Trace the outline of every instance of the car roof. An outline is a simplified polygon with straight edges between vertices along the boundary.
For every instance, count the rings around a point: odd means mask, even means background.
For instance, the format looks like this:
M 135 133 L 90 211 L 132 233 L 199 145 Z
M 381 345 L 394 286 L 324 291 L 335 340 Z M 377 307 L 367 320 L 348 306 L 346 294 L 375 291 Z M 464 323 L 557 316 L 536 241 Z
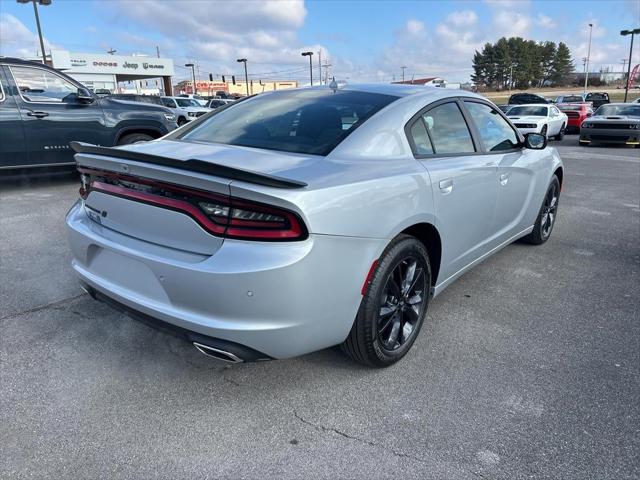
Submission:
M 363 83 L 347 84 L 341 83 L 336 90 L 343 91 L 354 91 L 394 96 L 401 98 L 411 96 L 418 96 L 421 98 L 431 98 L 435 100 L 442 98 L 456 97 L 463 96 L 488 100 L 486 97 L 464 90 L 458 89 L 447 89 L 439 87 L 426 86 L 422 85 L 388 84 L 381 83 L 379 84 Z M 332 88 L 326 84 L 320 86 L 302 87 L 285 91 L 298 90 L 326 90 Z M 286 90 L 279 90 L 276 92 L 283 92 Z

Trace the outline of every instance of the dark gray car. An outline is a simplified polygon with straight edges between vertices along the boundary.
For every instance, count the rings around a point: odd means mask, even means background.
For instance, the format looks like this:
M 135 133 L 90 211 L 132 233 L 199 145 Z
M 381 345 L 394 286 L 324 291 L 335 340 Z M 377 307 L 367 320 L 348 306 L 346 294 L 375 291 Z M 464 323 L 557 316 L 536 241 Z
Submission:
M 629 103 L 618 103 L 616 104 L 606 104 L 597 109 L 593 116 L 584 121 L 581 125 L 580 130 L 580 145 L 589 145 L 595 143 L 621 143 L 638 147 L 640 144 L 640 105 Z
M 174 113 L 162 106 L 125 101 L 95 95 L 78 82 L 63 73 L 42 64 L 11 58 L 0 58 L 0 169 L 74 164 L 73 153 L 69 146 L 71 141 L 83 141 L 106 146 L 121 145 L 146 141 L 163 136 L 177 127 Z

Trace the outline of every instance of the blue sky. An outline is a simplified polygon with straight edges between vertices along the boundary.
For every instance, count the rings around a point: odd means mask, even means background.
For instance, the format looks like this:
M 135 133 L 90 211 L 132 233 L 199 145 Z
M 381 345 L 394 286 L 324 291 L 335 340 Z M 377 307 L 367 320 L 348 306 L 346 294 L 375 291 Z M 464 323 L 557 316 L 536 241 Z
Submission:
M 248 57 L 250 73 L 256 78 L 291 78 L 306 81 L 308 64 L 299 54 L 305 50 L 320 51 L 331 64 L 330 71 L 335 77 L 355 81 L 388 81 L 401 76 L 401 66 L 406 65 L 406 77 L 441 76 L 451 81 L 468 80 L 474 50 L 503 36 L 517 36 L 537 40 L 564 41 L 571 48 L 577 68 L 581 70 L 588 43 L 588 23 L 594 23 L 591 63 L 595 69 L 606 66 L 620 70 L 623 58 L 628 57 L 628 40 L 619 36 L 619 30 L 640 26 L 640 0 L 561 1 L 519 0 L 451 1 L 321 1 L 281 0 L 262 2 L 251 0 L 208 1 L 168 0 L 109 1 L 53 0 L 53 4 L 39 9 L 47 48 L 99 53 L 114 47 L 120 54 L 155 54 L 155 45 L 159 47 L 163 56 L 173 57 L 177 66 L 193 60 L 198 63 L 201 76 L 240 73 L 235 58 Z M 38 48 L 32 7 L 12 0 L 0 0 L 0 55 L 34 56 Z M 634 62 L 640 62 L 640 42 L 638 38 Z M 180 66 L 177 77 L 187 78 L 187 70 Z M 318 58 L 316 53 L 313 58 L 316 68 Z

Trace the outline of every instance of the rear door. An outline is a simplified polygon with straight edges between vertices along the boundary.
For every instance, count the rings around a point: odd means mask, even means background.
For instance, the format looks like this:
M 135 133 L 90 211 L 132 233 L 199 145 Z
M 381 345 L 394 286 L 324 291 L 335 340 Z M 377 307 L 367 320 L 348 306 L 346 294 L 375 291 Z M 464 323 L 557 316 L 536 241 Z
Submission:
M 111 146 L 112 142 L 110 129 L 106 128 L 104 114 L 97 99 L 91 103 L 81 103 L 77 101 L 77 90 L 80 85 L 73 83 L 66 77 L 50 70 L 31 65 L 11 65 L 9 69 L 11 77 L 9 80 L 17 87 L 18 93 L 15 97 L 23 121 L 25 138 L 29 139 L 26 146 L 27 154 L 27 162 L 31 165 L 44 165 L 73 163 L 73 152 L 69 146 L 71 140 Z
M 413 119 L 407 131 L 414 154 L 429 172 L 431 182 L 438 229 L 443 239 L 440 278 L 445 280 L 487 252 L 487 238 L 494 215 L 497 193 L 497 167 L 494 159 L 479 155 L 466 120 L 462 114 L 460 101 L 449 99 L 431 105 Z
M 26 151 L 23 124 L 20 117 L 20 113 L 6 76 L 5 67 L 0 64 L 0 168 L 24 165 L 26 164 Z
M 490 104 L 479 99 L 465 99 L 463 103 L 483 153 L 485 161 L 497 164 L 497 174 L 493 181 L 497 189 L 497 202 L 494 216 L 489 226 L 489 240 L 492 248 L 510 239 L 529 226 L 526 217 L 527 209 L 530 202 L 534 185 L 536 160 L 537 156 L 522 148 L 519 135 L 502 114 Z

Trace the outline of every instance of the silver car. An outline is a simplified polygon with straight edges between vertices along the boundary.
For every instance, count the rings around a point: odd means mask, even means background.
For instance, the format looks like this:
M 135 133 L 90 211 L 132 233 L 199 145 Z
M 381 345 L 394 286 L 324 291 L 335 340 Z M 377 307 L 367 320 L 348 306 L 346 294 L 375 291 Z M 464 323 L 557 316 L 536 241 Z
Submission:
M 556 218 L 564 166 L 555 149 L 546 147 L 546 137 L 533 133 L 523 136 L 493 104 L 473 93 L 399 85 L 328 86 L 273 92 L 242 100 L 153 142 L 112 148 L 73 143 L 81 179 L 80 198 L 66 218 L 74 268 L 86 292 L 136 317 L 182 336 L 207 355 L 234 362 L 286 358 L 337 345 L 357 361 L 375 367 L 388 366 L 403 357 L 414 343 L 426 316 L 429 301 L 470 268 L 518 238 L 540 245 L 549 238 Z

